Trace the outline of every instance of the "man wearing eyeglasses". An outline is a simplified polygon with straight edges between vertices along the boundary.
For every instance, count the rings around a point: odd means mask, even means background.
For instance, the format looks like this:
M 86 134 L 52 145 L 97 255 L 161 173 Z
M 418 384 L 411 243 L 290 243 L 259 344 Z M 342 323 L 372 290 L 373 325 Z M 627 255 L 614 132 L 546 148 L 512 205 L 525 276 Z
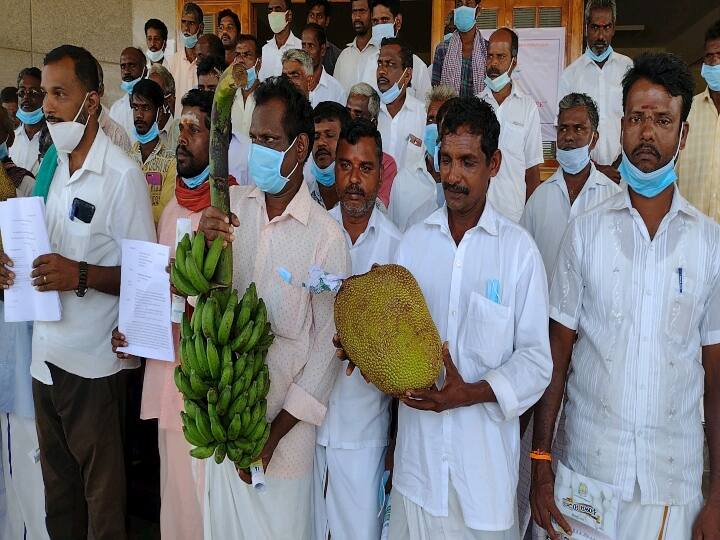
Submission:
M 35 174 L 39 166 L 39 149 L 41 132 L 46 124 L 44 117 L 42 106 L 44 96 L 40 87 L 41 81 L 41 71 L 35 67 L 30 67 L 22 70 L 17 77 L 19 106 L 16 116 L 22 123 L 15 131 L 15 141 L 9 152 L 10 157 L 15 164 Z

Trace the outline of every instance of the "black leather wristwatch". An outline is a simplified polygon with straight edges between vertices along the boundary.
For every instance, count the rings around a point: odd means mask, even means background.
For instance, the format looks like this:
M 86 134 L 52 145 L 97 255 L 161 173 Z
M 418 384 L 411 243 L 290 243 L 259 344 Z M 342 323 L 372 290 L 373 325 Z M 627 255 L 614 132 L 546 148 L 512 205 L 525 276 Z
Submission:
M 79 264 L 79 279 L 78 286 L 75 292 L 78 297 L 84 297 L 88 289 L 87 285 L 88 263 L 82 260 Z

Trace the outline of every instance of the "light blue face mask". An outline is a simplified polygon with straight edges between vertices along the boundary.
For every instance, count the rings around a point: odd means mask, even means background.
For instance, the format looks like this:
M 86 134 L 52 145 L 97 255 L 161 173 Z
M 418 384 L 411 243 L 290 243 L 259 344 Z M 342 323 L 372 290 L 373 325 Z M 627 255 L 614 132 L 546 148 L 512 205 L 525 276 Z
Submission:
M 652 198 L 656 196 L 678 179 L 674 167 L 680 148 L 681 137 L 676 152 L 673 158 L 666 164 L 662 167 L 654 171 L 648 172 L 644 172 L 631 163 L 624 151 L 622 151 L 622 160 L 618 169 L 622 178 L 627 182 L 631 189 L 640 195 L 648 198 Z
M 433 157 L 436 146 L 438 145 L 438 127 L 436 123 L 426 124 L 424 131 L 424 135 L 423 140 L 427 154 Z
M 402 90 L 399 85 L 399 81 L 403 78 L 407 70 L 407 67 L 403 72 L 399 80 L 385 92 L 380 91 L 380 98 L 382 102 L 386 105 L 390 104 L 397 100 L 400 96 Z
M 513 68 L 514 58 L 511 62 L 510 68 L 505 72 L 493 79 L 486 75 L 485 80 L 485 85 L 489 87 L 493 92 L 500 92 L 506 86 L 511 83 L 510 70 Z
M 146 144 L 152 141 L 159 136 L 160 132 L 159 127 L 156 120 L 146 134 L 139 134 L 133 125 L 133 134 L 136 140 L 137 140 L 142 144 Z
M 9 153 L 8 147 L 7 144 L 7 139 L 1 144 L 0 145 L 0 161 L 4 160 L 8 157 Z
M 464 33 L 472 29 L 476 22 L 476 9 L 468 6 L 461 6 L 454 9 L 453 17 L 455 26 L 459 32 Z
M 132 93 L 134 87 L 138 82 L 144 78 L 145 74 L 145 68 L 143 68 L 143 72 L 141 76 L 135 80 L 129 81 L 121 81 L 120 86 L 123 91 L 128 94 Z
M 257 71 L 256 73 L 257 60 L 254 66 L 246 70 L 247 76 L 247 81 L 246 85 L 244 89 L 249 90 L 255 83 L 257 79 Z
M 394 38 L 395 36 L 394 23 L 383 23 L 372 26 L 372 35 L 371 39 L 379 47 L 381 43 L 383 38 Z
M 207 180 L 209 176 L 209 164 L 202 172 L 195 176 L 190 178 L 181 177 L 184 182 L 188 188 L 193 189 L 197 188 Z
M 42 121 L 44 117 L 44 113 L 42 107 L 39 108 L 31 112 L 27 112 L 20 108 L 19 107 L 16 113 L 16 116 L 23 124 L 28 125 L 34 125 Z
M 440 173 L 440 163 L 439 154 L 441 146 L 441 142 L 438 142 L 435 148 L 433 155 L 433 165 L 436 173 Z
M 443 39 L 446 43 L 447 42 L 452 38 L 453 34 L 452 32 L 450 33 L 445 34 Z
M 335 183 L 335 160 L 325 168 L 320 168 L 316 163 L 313 156 L 310 157 L 310 164 L 311 172 L 317 181 L 317 182 L 326 187 L 332 187 Z
M 295 143 L 297 139 L 296 137 L 285 151 L 279 151 L 254 143 L 251 144 L 248 160 L 248 172 L 249 176 L 258 188 L 264 192 L 273 195 L 281 192 L 285 187 L 289 180 L 289 178 L 297 168 L 299 164 L 298 162 L 288 176 L 286 177 L 281 174 L 281 168 L 286 154 Z
M 708 65 L 703 63 L 701 70 L 701 74 L 707 83 L 709 88 L 713 91 L 720 91 L 720 64 L 713 66 Z
M 605 51 L 600 55 L 596 55 L 589 46 L 586 49 L 585 54 L 592 60 L 599 63 L 604 62 L 610 56 L 613 51 L 612 47 L 609 44 Z
M 556 158 L 564 172 L 571 174 L 576 174 L 583 170 L 590 162 L 589 145 L 573 149 L 563 150 L 557 147 L 556 154 Z
M 182 37 L 183 43 L 185 48 L 189 49 L 193 49 L 197 43 L 198 39 L 198 35 L 197 33 L 193 35 L 187 36 L 183 34 Z

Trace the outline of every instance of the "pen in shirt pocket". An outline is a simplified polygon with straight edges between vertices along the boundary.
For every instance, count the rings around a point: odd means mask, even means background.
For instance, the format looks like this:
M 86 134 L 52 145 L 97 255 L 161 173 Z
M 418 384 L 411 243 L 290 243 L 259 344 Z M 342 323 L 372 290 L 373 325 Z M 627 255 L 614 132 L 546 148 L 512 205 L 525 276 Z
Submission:
M 679 267 L 677 271 L 678 271 L 678 277 L 679 293 L 682 294 L 683 292 L 683 271 L 682 267 Z

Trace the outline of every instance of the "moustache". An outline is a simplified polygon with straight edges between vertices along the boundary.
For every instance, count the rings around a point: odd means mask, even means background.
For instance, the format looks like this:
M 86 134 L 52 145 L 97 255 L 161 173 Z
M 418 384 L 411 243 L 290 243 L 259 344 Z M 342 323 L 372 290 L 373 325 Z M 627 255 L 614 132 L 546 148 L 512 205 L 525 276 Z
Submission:
M 442 182 L 444 192 L 447 191 L 460 194 L 467 195 L 469 194 L 469 188 L 460 184 L 451 184 L 446 182 Z
M 650 153 L 658 159 L 661 157 L 660 152 L 654 146 L 647 144 L 641 144 L 632 151 L 631 155 L 636 156 L 642 153 Z
M 327 149 L 323 148 L 316 149 L 315 156 L 319 157 L 320 156 L 328 156 L 331 154 L 330 153 Z
M 343 194 L 348 196 L 353 195 L 365 196 L 366 194 L 365 192 L 360 186 L 356 185 L 352 185 L 350 186 L 344 190 Z
M 494 69 L 492 69 L 487 72 L 487 76 L 491 78 L 497 77 L 500 76 L 501 73 L 498 71 Z
M 176 150 L 176 158 L 183 156 L 184 157 L 192 157 L 192 154 L 184 147 L 178 146 Z
M 606 41 L 602 40 L 598 40 L 598 41 L 593 42 L 592 46 L 595 47 L 607 48 L 608 45 Z

